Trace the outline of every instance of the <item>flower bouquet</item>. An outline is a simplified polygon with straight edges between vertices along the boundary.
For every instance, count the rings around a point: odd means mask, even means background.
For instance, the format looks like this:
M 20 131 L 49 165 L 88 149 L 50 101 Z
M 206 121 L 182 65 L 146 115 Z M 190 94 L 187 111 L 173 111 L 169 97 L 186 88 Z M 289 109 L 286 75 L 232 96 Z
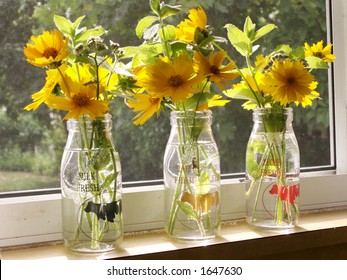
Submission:
M 267 55 L 258 54 L 252 62 L 251 56 L 255 54 L 258 47 L 254 43 L 277 27 L 272 24 L 268 24 L 258 29 L 249 17 L 245 21 L 243 31 L 231 23 L 226 25 L 229 40 L 236 50 L 245 58 L 246 67 L 239 70 L 241 81 L 224 93 L 231 98 L 247 100 L 242 106 L 246 109 L 253 109 L 254 126 L 246 149 L 246 173 L 247 183 L 246 196 L 247 220 L 250 224 L 270 228 L 291 228 L 297 224 L 299 211 L 298 207 L 300 164 L 299 147 L 293 130 L 292 123 L 293 118 L 291 105 L 311 106 L 313 100 L 318 98 L 320 94 L 316 91 L 318 83 L 312 73 L 312 69 L 328 69 L 328 62 L 333 62 L 335 57 L 331 52 L 332 44 L 325 46 L 322 41 L 312 45 L 306 43 L 295 50 L 287 45 L 278 46 L 274 51 Z
M 211 130 L 211 113 L 208 109 L 214 106 L 224 106 L 229 100 L 223 100 L 219 92 L 231 86 L 230 81 L 237 77 L 238 73 L 234 68 L 234 63 L 231 59 L 225 63 L 227 56 L 226 51 L 213 47 L 218 42 L 226 42 L 225 39 L 214 36 L 207 27 L 207 17 L 202 7 L 190 10 L 187 18 L 175 25 L 167 24 L 168 20 L 173 21 L 173 17 L 180 12 L 180 6 L 171 6 L 157 0 L 149 0 L 152 14 L 140 20 L 136 28 L 136 33 L 139 37 L 144 39 L 144 43 L 139 46 L 121 48 L 125 57 L 131 57 L 135 83 L 129 94 L 128 106 L 138 113 L 133 120 L 136 125 L 142 125 L 154 115 L 159 115 L 162 110 L 171 109 L 171 131 L 165 153 L 163 166 L 165 194 L 165 226 L 169 236 L 181 239 L 200 239 L 213 238 L 217 233 L 220 223 L 219 191 L 220 185 L 220 168 L 218 149 Z
M 107 46 L 100 37 L 106 32 L 101 26 L 91 29 L 79 27 L 84 17 L 79 18 L 74 22 L 60 16 L 54 16 L 54 21 L 58 29 L 51 31 L 44 31 L 40 36 L 31 36 L 31 40 L 24 48 L 24 54 L 30 64 L 46 69 L 46 82 L 42 89 L 32 95 L 33 102 L 24 108 L 28 110 L 35 110 L 44 103 L 52 109 L 67 111 L 65 118 L 69 132 L 61 164 L 61 174 L 63 239 L 66 246 L 73 250 L 85 252 L 95 252 L 112 250 L 121 239 L 122 235 L 121 168 L 118 154 L 114 147 L 111 131 L 111 116 L 108 112 L 111 100 L 119 95 L 118 84 L 118 74 L 120 67 L 118 45 L 112 42 Z M 50 110 L 50 114 L 56 114 L 54 110 Z

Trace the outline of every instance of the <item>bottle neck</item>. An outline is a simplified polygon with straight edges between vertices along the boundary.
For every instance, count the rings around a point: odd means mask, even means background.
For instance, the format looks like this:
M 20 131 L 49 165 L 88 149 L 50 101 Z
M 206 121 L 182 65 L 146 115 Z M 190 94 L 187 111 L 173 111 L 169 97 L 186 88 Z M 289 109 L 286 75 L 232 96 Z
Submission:
M 211 128 L 212 118 L 211 111 L 205 110 L 207 111 L 175 111 L 171 112 L 171 116 L 170 120 L 172 129 L 171 128 L 170 140 L 181 144 L 194 143 L 201 141 L 214 141 Z
M 68 137 L 67 142 L 65 148 L 91 149 L 100 148 L 105 148 L 113 146 L 112 133 L 111 135 L 112 122 L 111 115 L 107 114 L 104 118 L 95 119 L 95 120 L 85 116 L 79 119 L 70 119 L 67 121 Z
M 292 108 L 259 108 L 254 110 L 253 115 L 253 119 L 255 126 L 262 129 L 265 132 L 282 132 L 291 129 L 293 117 Z
M 112 117 L 110 114 L 106 114 L 103 118 L 99 118 L 94 120 L 87 116 L 84 116 L 78 119 L 69 119 L 67 122 L 67 128 L 69 132 L 90 132 L 98 128 L 98 130 L 107 131 L 111 131 L 112 125 Z
M 212 122 L 212 115 L 211 111 L 207 110 L 201 111 L 194 111 L 188 110 L 190 111 L 172 111 L 171 114 L 170 120 L 171 126 L 177 126 L 194 127 L 211 126 Z

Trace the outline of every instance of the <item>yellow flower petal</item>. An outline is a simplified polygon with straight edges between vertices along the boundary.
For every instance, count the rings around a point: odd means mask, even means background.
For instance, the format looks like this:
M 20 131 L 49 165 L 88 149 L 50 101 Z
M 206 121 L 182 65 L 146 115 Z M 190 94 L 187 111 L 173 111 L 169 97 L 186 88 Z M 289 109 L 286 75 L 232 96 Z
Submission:
M 59 83 L 62 79 L 62 77 L 61 73 L 65 71 L 66 67 L 67 66 L 63 65 L 58 69 L 51 69 L 46 71 L 46 82 L 44 86 L 41 90 L 37 92 L 32 95 L 33 103 L 32 103 L 28 105 L 23 109 L 30 111 L 28 110 L 36 110 L 40 105 L 46 101 L 46 100 L 51 94 L 58 82 Z
M 134 97 L 137 101 L 131 100 L 128 101 L 128 105 L 129 107 L 134 109 L 134 112 L 139 112 L 134 118 L 134 124 L 138 125 L 142 125 L 150 118 L 156 113 L 159 114 L 162 99 L 160 98 L 155 98 L 147 94 L 135 94 Z
M 199 9 L 191 9 L 189 12 L 188 19 L 186 19 L 179 24 L 176 29 L 176 38 L 179 40 L 187 42 L 194 42 L 196 29 L 199 28 L 200 32 L 204 32 L 206 28 L 207 22 L 207 17 L 205 12 L 202 8 L 202 7 L 197 8 Z
M 60 65 L 62 60 L 68 56 L 68 43 L 69 39 L 67 38 L 64 39 L 62 34 L 58 29 L 53 31 L 45 31 L 39 37 L 31 36 L 32 43 L 27 43 L 24 49 L 24 53 L 26 57 L 28 62 L 33 65 L 40 67 L 47 67 L 45 66 L 57 67 Z

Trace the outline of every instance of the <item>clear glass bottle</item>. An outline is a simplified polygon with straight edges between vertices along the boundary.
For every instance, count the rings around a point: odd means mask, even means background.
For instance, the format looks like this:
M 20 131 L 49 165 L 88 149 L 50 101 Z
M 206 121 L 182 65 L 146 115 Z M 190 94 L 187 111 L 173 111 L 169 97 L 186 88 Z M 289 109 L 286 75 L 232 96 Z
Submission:
M 122 204 L 121 199 L 122 187 L 121 168 L 118 154 L 114 148 L 111 131 L 112 122 L 111 115 L 107 114 L 104 119 L 92 120 L 85 116 L 80 119 L 71 119 L 67 120 L 68 137 L 62 158 L 61 169 L 62 213 L 63 237 L 65 246 L 73 251 L 84 252 L 103 252 L 115 249 L 122 239 L 123 234 L 122 217 Z
M 164 176 L 165 198 L 165 227 L 168 235 L 174 238 L 185 240 L 201 240 L 214 238 L 218 232 L 220 225 L 221 218 L 220 213 L 220 161 L 218 149 L 211 128 L 212 118 L 211 111 L 173 111 L 171 114 L 171 133 L 165 151 L 163 168 Z
M 247 147 L 246 156 L 246 177 L 247 181 L 246 194 L 246 210 L 247 222 L 252 225 L 266 228 L 281 229 L 286 229 L 291 228 L 297 225 L 299 213 L 299 204 L 298 204 L 300 184 L 300 157 L 298 143 L 292 126 L 293 114 L 291 108 L 263 108 L 261 109 L 255 109 L 253 113 L 253 119 L 254 123 Z

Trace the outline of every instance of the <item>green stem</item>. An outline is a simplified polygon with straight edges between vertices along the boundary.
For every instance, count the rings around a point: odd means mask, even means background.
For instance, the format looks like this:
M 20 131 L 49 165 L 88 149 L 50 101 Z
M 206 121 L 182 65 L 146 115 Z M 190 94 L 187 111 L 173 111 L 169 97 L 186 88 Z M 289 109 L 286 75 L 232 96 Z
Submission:
M 271 150 L 267 145 L 267 148 L 264 153 L 262 157 L 261 161 L 259 165 L 259 179 L 253 179 L 251 183 L 250 189 L 246 192 L 246 198 L 250 196 L 254 188 L 256 183 L 258 182 L 258 187 L 256 196 L 252 212 L 252 224 L 254 221 L 255 215 L 259 199 L 259 196 L 262 189 L 263 178 L 265 173 L 266 165 L 266 161 L 267 163 L 270 154 L 270 150 Z
M 166 57 L 170 57 L 169 52 L 168 41 L 167 41 L 165 32 L 164 27 L 165 25 L 162 19 L 160 17 L 159 25 L 160 23 L 160 29 L 161 29 L 164 42 L 163 43 Z
M 178 197 L 181 195 L 182 191 L 182 182 L 181 177 L 182 167 L 178 176 L 178 182 L 176 186 L 175 191 L 172 202 L 171 207 L 169 219 L 168 230 L 169 235 L 173 235 L 174 227 L 176 220 L 176 219 L 178 212 L 179 207 L 177 202 L 180 198 Z

